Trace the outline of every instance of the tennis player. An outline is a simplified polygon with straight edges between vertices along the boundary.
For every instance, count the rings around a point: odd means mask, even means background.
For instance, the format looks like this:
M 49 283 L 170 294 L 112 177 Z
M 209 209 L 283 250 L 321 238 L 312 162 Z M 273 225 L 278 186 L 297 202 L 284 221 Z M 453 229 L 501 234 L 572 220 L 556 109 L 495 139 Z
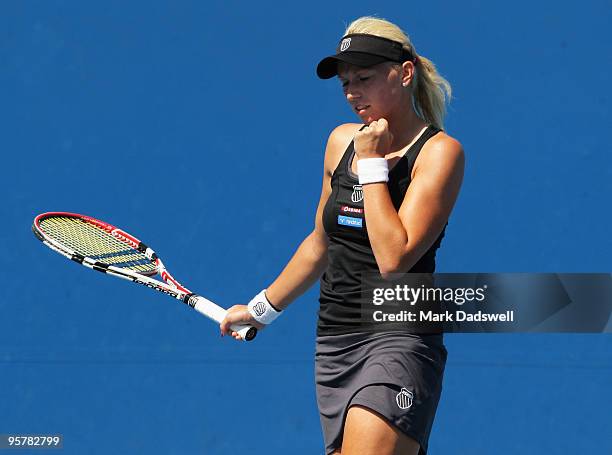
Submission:
M 321 60 L 316 70 L 322 80 L 338 76 L 347 101 L 361 122 L 340 125 L 330 133 L 325 153 L 323 187 L 312 233 L 305 239 L 277 279 L 248 304 L 233 306 L 221 326 L 222 334 L 228 334 L 230 323 L 248 323 L 259 327 L 270 324 L 295 299 L 320 278 L 320 306 L 317 333 L 316 360 L 316 392 L 327 454 L 358 455 L 425 454 L 440 395 L 447 353 L 440 333 L 424 335 L 364 324 L 361 320 L 359 298 L 363 273 L 374 272 L 386 280 L 402 272 L 434 273 L 435 257 L 462 182 L 464 158 L 461 144 L 442 130 L 446 102 L 450 95 L 450 85 L 438 73 L 433 63 L 418 53 L 406 34 L 397 26 L 383 19 L 363 17 L 350 24 L 339 43 L 335 54 Z

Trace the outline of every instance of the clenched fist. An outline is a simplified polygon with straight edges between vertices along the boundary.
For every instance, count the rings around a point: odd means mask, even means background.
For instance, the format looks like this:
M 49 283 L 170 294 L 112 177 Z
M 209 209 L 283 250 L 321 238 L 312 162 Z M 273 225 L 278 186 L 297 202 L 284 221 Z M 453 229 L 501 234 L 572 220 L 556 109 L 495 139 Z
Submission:
M 389 151 L 393 138 L 392 132 L 390 134 L 388 123 L 386 119 L 382 118 L 372 122 L 362 130 L 357 132 L 354 137 L 354 148 L 357 159 L 376 158 L 384 157 Z

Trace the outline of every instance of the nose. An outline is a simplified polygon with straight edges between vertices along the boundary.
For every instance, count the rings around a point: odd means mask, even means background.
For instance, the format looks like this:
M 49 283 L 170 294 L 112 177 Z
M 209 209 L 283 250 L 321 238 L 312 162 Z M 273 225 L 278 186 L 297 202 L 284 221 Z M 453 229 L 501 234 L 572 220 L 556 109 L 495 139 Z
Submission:
M 360 97 L 359 93 L 357 92 L 353 89 L 349 89 L 345 90 L 345 95 L 347 99 L 347 101 L 351 102 Z

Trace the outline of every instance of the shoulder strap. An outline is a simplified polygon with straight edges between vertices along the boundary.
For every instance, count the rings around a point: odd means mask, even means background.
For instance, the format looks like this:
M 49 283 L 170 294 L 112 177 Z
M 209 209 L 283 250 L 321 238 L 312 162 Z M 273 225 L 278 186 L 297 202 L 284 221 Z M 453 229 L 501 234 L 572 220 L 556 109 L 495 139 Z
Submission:
M 332 176 L 338 173 L 346 172 L 350 172 L 350 168 L 349 170 L 348 167 L 352 161 L 354 153 L 354 142 L 355 141 L 351 140 L 346 149 L 341 159 L 333 173 Z M 359 130 L 360 131 L 364 129 L 367 125 L 364 124 Z
M 408 170 L 411 175 L 412 169 L 417 158 L 422 148 L 427 141 L 441 131 L 440 129 L 430 124 L 427 129 L 419 138 L 409 149 L 405 155 L 407 159 L 408 163 Z

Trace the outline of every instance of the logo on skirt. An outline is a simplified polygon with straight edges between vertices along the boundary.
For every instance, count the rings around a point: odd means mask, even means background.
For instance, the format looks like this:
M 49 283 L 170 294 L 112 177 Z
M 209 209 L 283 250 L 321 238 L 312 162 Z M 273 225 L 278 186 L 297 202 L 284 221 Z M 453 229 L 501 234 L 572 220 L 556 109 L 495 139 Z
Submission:
M 410 408 L 413 403 L 413 393 L 406 389 L 407 388 L 402 387 L 401 391 L 396 395 L 396 402 L 399 408 L 404 410 Z

